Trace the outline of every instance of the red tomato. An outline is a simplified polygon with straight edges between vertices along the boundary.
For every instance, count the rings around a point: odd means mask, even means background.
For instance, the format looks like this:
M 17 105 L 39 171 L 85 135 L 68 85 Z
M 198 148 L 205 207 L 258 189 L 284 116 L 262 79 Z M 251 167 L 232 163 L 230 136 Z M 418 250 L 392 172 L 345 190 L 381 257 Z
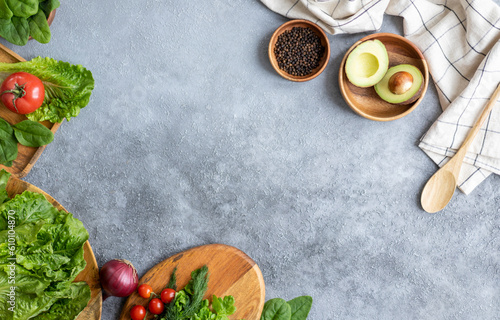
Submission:
M 164 309 L 164 305 L 161 300 L 157 298 L 153 298 L 149 303 L 148 307 L 150 312 L 154 314 L 160 314 L 162 313 Z
M 151 295 L 152 291 L 153 291 L 151 286 L 147 284 L 141 284 L 138 288 L 138 293 L 142 298 L 149 299 Z
M 32 112 L 39 108 L 42 104 L 45 96 L 45 90 L 42 81 L 37 77 L 29 73 L 23 72 L 18 72 L 10 75 L 5 79 L 0 88 L 1 102 L 10 110 L 19 114 L 27 114 Z
M 162 302 L 167 303 L 169 303 L 174 299 L 176 291 L 170 288 L 165 288 L 167 289 L 162 290 L 161 294 L 161 298 Z
M 132 320 L 142 320 L 145 318 L 146 314 L 146 310 L 144 306 L 140 305 L 136 305 L 131 309 L 130 314 Z

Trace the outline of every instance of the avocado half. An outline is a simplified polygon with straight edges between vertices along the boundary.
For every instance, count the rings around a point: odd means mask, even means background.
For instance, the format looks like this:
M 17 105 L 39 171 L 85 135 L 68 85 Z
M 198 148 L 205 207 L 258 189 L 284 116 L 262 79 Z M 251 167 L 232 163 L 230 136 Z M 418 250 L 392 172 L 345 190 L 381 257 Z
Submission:
M 361 43 L 349 54 L 346 61 L 345 70 L 347 77 L 352 84 L 359 87 L 371 87 L 380 81 L 387 72 L 389 64 L 389 57 L 385 46 L 380 40 L 369 40 Z
M 410 104 L 417 100 L 420 96 L 424 80 L 422 74 L 418 68 L 412 65 L 406 64 L 402 64 L 389 68 L 389 69 L 381 81 L 374 85 L 374 89 L 381 98 L 386 101 L 393 104 Z M 398 84 L 399 87 L 406 86 L 403 90 L 403 93 L 399 93 L 394 87 L 394 82 L 400 74 L 404 79 L 402 84 Z

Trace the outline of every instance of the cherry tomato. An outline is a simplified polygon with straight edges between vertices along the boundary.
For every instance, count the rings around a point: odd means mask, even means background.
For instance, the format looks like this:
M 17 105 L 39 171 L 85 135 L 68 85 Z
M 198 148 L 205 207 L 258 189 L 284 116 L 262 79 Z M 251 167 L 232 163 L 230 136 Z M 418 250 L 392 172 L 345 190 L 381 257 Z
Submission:
M 42 104 L 45 96 L 45 89 L 41 80 L 37 77 L 29 73 L 23 72 L 18 72 L 10 75 L 5 79 L 0 88 L 1 102 L 10 110 L 19 114 L 27 114 L 32 112 L 39 108 Z
M 164 305 L 162 301 L 161 300 L 157 298 L 153 298 L 149 303 L 148 308 L 151 313 L 156 314 L 160 314 L 162 313 L 164 309 Z
M 132 320 L 142 320 L 145 318 L 146 314 L 146 310 L 144 306 L 140 305 L 136 305 L 131 309 L 130 314 Z
M 153 291 L 151 286 L 147 284 L 141 284 L 138 288 L 138 293 L 142 298 L 149 299 L 151 295 L 152 291 Z
M 166 303 L 170 303 L 174 298 L 176 293 L 174 289 L 168 288 L 164 289 L 163 289 L 161 293 L 161 298 L 162 302 Z

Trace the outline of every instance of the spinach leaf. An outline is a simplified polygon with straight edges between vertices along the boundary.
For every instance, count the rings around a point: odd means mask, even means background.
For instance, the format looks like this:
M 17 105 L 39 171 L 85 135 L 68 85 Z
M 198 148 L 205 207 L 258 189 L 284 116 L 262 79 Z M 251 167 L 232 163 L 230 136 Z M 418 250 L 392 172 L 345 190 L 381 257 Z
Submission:
M 16 138 L 22 145 L 30 147 L 38 147 L 49 144 L 51 142 L 52 142 L 54 137 L 52 132 L 46 127 L 40 123 L 33 121 L 29 120 L 25 120 L 18 123 L 13 126 L 14 132 Z
M 28 18 L 28 20 L 30 31 L 30 35 L 36 40 L 41 43 L 46 43 L 50 42 L 51 37 L 51 33 L 50 28 L 48 24 L 47 18 L 41 8 L 36 14 Z
M 54 59 L 37 57 L 29 61 L 14 63 L 0 63 L 0 83 L 4 80 L 5 74 L 21 71 L 30 73 L 41 79 L 44 84 L 45 90 L 45 98 L 42 106 L 26 116 L 31 120 L 36 121 L 41 121 L 48 120 L 53 123 L 60 122 L 66 118 L 67 120 L 78 115 L 81 109 L 88 104 L 94 85 L 94 80 L 91 72 L 80 65 L 73 65 L 66 62 L 58 61 Z
M 27 18 L 37 13 L 38 11 L 38 4 L 39 4 L 38 0 L 6 0 L 7 3 L 12 12 L 13 12 L 14 16 L 25 18 Z
M 60 1 L 58 0 L 44 0 L 46 1 L 41 1 L 39 4 L 39 6 L 43 11 L 47 17 L 49 16 L 50 12 L 56 9 L 60 6 Z
M 23 46 L 28 42 L 29 36 L 29 24 L 26 18 L 14 16 L 10 19 L 0 19 L 0 36 L 6 40 L 16 45 Z
M 10 175 L 8 174 L 4 174 L 5 171 L 1 172 L 0 170 L 0 204 L 5 202 L 5 201 L 9 200 L 9 197 L 6 188 Z
M 306 320 L 310 310 L 312 306 L 312 297 L 308 296 L 301 296 L 293 299 L 287 302 L 290 305 L 291 309 L 291 320 Z
M 12 18 L 13 14 L 6 2 L 6 0 L 0 0 L 0 20 L 9 20 Z
M 263 311 L 260 320 L 291 320 L 291 308 L 289 304 L 284 300 L 280 298 L 275 298 L 267 301 L 264 305 Z
M 11 138 L 5 139 L 1 139 L 0 142 L 0 163 L 4 164 L 14 160 L 17 158 L 18 150 L 17 146 L 17 142 L 12 136 Z
M 1 118 L 0 119 L 0 139 L 8 139 L 12 137 L 13 130 L 11 125 L 5 120 Z

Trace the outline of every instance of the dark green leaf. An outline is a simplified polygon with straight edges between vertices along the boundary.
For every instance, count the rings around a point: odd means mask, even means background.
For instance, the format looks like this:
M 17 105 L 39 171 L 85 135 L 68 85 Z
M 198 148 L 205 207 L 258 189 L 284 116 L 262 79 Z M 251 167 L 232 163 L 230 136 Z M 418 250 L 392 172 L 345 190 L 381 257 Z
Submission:
M 310 310 L 312 306 L 312 297 L 308 296 L 301 296 L 296 298 L 295 298 L 287 302 L 290 305 L 291 309 L 291 320 L 306 320 Z
M 7 185 L 9 179 L 11 174 L 4 170 L 1 170 L 0 173 L 0 204 L 5 202 L 5 201 L 9 200 L 9 197 L 6 189 Z
M 0 139 L 0 164 L 2 164 L 7 163 L 16 159 L 17 157 L 18 152 L 18 148 L 16 140 L 12 137 L 13 138 L 5 139 Z
M 0 139 L 8 139 L 12 137 L 13 130 L 11 125 L 5 120 L 1 118 L 0 119 Z
M 15 16 L 25 18 L 27 18 L 37 13 L 39 5 L 38 0 L 6 0 L 6 2 L 9 7 Z
M 25 146 L 32 147 L 39 147 L 48 144 L 53 141 L 53 133 L 46 127 L 40 123 L 33 121 L 29 120 L 25 120 L 20 122 L 13 126 L 15 136 L 20 143 Z
M 291 320 L 291 308 L 289 304 L 284 300 L 280 298 L 275 298 L 267 301 L 264 305 L 263 311 L 260 320 Z
M 6 40 L 16 45 L 22 46 L 26 45 L 29 38 L 29 25 L 27 19 L 15 16 L 10 19 L 0 19 L 0 36 Z
M 6 0 L 0 0 L 0 20 L 9 20 L 12 18 L 13 14 L 6 2 Z
M 58 0 L 46 0 L 44 1 L 40 1 L 39 6 L 44 12 L 47 18 L 51 11 L 52 11 L 56 9 L 60 6 L 60 1 Z
M 30 33 L 31 37 L 41 43 L 46 43 L 50 42 L 51 37 L 51 33 L 50 28 L 48 24 L 47 19 L 43 11 L 39 9 L 38 13 L 28 18 L 29 28 L 30 26 Z

